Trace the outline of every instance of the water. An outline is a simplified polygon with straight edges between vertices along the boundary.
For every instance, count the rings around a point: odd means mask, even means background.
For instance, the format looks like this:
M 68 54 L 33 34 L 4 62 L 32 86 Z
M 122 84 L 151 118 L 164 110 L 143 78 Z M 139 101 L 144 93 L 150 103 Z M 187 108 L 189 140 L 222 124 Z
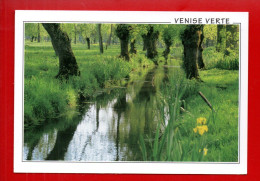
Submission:
M 77 161 L 142 161 L 142 155 L 139 144 L 140 135 L 142 134 L 148 146 L 154 136 L 160 115 L 160 112 L 158 107 L 162 98 L 160 89 L 163 82 L 167 81 L 167 76 L 177 68 L 169 65 L 162 67 L 156 67 L 149 70 L 145 69 L 139 72 L 134 73 L 131 79 L 125 87 L 117 87 L 110 89 L 105 89 L 97 96 L 95 101 L 83 104 L 79 116 L 72 121 L 63 123 L 46 125 L 35 133 L 31 133 L 25 132 L 25 140 L 23 158 L 25 160 L 54 160 Z

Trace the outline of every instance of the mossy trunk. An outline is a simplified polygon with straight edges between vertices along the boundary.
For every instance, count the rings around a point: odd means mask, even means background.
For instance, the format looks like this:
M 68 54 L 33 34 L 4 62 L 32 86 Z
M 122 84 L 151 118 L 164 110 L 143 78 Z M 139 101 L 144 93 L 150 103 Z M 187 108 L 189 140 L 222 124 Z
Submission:
M 124 58 L 125 60 L 129 61 L 130 58 L 129 57 L 128 44 L 128 40 L 126 39 L 120 39 L 120 44 L 121 50 L 120 57 Z
M 88 49 L 90 49 L 90 38 L 88 37 L 86 38 Z
M 38 23 L 38 36 L 37 39 L 38 37 L 38 42 L 40 42 L 40 23 Z
M 147 44 L 146 35 L 142 35 L 143 41 L 143 51 L 146 51 L 147 49 Z
M 101 31 L 101 24 L 98 24 L 98 31 L 99 43 L 100 53 L 104 54 L 103 53 L 104 51 L 103 47 L 103 43 Z
M 137 50 L 135 46 L 136 40 L 134 40 L 130 42 L 130 53 L 132 54 L 136 54 L 137 52 Z
M 219 52 L 225 53 L 226 49 L 226 25 L 217 25 L 217 44 L 216 51 Z
M 204 69 L 205 67 L 205 65 L 203 59 L 203 50 L 202 43 L 204 39 L 204 35 L 202 30 L 201 39 L 199 44 L 198 53 L 198 65 L 199 69 Z
M 147 34 L 142 36 L 144 41 L 144 44 L 146 48 L 146 57 L 150 59 L 153 59 L 154 61 L 155 65 L 158 65 L 158 62 L 155 60 L 154 59 L 158 55 L 157 48 L 157 41 L 159 37 L 159 32 L 154 30 L 154 27 L 149 25 L 147 28 L 148 31 Z
M 154 28 L 151 26 L 150 25 L 148 32 L 146 36 L 147 46 L 147 57 L 151 59 L 154 59 L 158 54 L 156 44 L 157 46 L 157 41 L 159 36 L 159 32 L 158 31 L 154 31 Z
M 60 28 L 60 24 L 56 23 L 42 23 L 43 26 L 51 37 L 51 41 L 54 49 L 57 53 L 59 57 L 59 72 L 56 77 L 57 78 L 64 79 L 62 78 L 68 79 L 69 76 L 79 76 L 80 74 L 76 60 L 76 59 L 72 51 L 70 41 L 68 36 L 66 32 L 63 32 Z
M 194 78 L 199 79 L 198 66 L 197 66 L 199 50 L 199 47 L 201 43 L 202 27 L 202 25 L 190 25 L 189 24 L 182 35 L 182 43 L 184 47 L 184 64 L 183 64 L 186 75 L 187 78 L 190 79 Z
M 117 24 L 116 33 L 117 36 L 120 40 L 120 44 L 121 48 L 120 57 L 124 58 L 125 60 L 129 61 L 130 58 L 129 57 L 128 45 L 129 39 L 130 34 L 129 31 L 130 26 L 125 24 L 119 24 L 118 26 Z
M 165 50 L 163 51 L 163 55 L 166 61 L 167 64 L 167 62 L 168 56 L 170 52 L 170 48 L 172 44 L 172 41 L 170 41 L 164 40 L 164 42 L 166 46 Z

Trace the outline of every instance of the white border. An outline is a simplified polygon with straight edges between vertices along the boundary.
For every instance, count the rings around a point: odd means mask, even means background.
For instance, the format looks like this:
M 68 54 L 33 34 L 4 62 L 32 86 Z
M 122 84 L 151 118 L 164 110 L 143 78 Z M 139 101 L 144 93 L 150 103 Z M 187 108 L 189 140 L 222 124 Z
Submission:
M 135 173 L 139 174 L 143 173 L 152 174 L 247 174 L 247 121 L 248 87 L 248 12 L 166 12 L 122 11 L 25 11 L 15 10 L 15 82 L 14 125 L 14 172 L 19 173 L 27 172 L 34 173 Z M 105 22 L 110 23 L 119 22 L 138 23 L 150 22 L 148 23 L 169 22 L 174 24 L 174 18 L 206 18 L 229 18 L 230 24 L 237 23 L 241 23 L 240 41 L 241 45 L 240 49 L 241 53 L 240 68 L 240 99 L 239 103 L 240 107 L 239 126 L 240 136 L 239 153 L 240 157 L 238 163 L 226 163 L 224 162 L 218 163 L 166 162 L 159 162 L 153 163 L 141 162 L 97 162 L 93 163 L 89 162 L 63 162 L 59 161 L 55 162 L 46 161 L 42 162 L 22 162 L 22 153 L 23 109 L 23 53 L 24 49 L 23 40 L 23 21 L 32 21 L 37 22 L 42 21 L 63 22 L 61 21 L 72 22 L 76 21 L 91 22 Z

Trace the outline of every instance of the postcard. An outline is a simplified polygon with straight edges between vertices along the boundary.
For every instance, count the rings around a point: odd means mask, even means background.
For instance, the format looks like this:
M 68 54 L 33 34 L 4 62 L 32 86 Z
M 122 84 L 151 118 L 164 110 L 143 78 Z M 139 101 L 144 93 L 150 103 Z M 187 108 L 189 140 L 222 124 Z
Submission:
M 247 137 L 248 73 L 248 12 L 197 12 L 107 11 L 27 11 L 17 10 L 15 14 L 15 84 L 14 143 L 14 173 L 103 173 L 186 174 L 247 174 Z

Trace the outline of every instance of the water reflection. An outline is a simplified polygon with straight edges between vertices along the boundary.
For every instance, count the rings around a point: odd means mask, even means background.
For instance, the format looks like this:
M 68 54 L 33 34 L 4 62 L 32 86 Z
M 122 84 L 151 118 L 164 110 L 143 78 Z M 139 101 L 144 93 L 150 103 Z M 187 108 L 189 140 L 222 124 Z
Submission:
M 30 140 L 27 134 L 27 140 L 25 140 L 24 155 L 24 159 L 29 160 L 57 160 L 80 161 L 140 161 L 142 157 L 138 142 L 141 134 L 142 134 L 146 141 L 150 142 L 149 138 L 154 135 L 158 121 L 159 114 L 158 107 L 160 97 L 158 91 L 162 83 L 166 81 L 169 73 L 168 66 L 150 69 L 145 76 L 137 73 L 137 77 L 124 88 L 118 88 L 109 90 L 105 90 L 97 96 L 94 102 L 81 107 L 79 111 L 80 115 L 70 122 L 66 122 L 62 125 L 48 126 L 53 129 L 46 129 L 38 134 L 38 139 Z M 39 150 L 40 146 L 46 148 Z M 41 139 L 45 136 L 45 139 Z

